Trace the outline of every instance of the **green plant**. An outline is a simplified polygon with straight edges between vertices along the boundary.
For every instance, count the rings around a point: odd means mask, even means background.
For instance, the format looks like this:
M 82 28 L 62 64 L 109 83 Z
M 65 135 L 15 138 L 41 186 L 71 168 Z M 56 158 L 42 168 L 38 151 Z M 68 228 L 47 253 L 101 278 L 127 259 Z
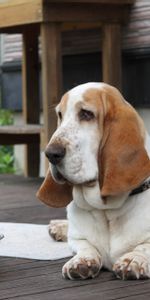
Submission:
M 14 121 L 12 112 L 8 110 L 2 109 L 0 109 L 0 126 L 7 125 L 12 125 Z
M 1 144 L 0 149 L 0 173 L 13 173 L 15 172 L 14 165 L 14 150 L 13 146 L 2 146 Z M 13 123 L 13 114 L 8 110 L 0 109 L 0 126 L 8 125 L 12 125 Z

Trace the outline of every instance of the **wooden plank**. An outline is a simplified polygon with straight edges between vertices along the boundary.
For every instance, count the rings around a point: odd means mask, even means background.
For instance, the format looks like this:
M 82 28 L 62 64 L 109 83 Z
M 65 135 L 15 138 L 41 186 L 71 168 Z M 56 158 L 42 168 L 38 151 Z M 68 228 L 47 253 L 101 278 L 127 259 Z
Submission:
M 39 125 L 33 125 L 19 126 L 15 125 L 13 126 L 0 126 L 0 140 L 2 145 L 6 145 L 25 144 L 37 144 L 33 146 L 38 149 L 39 147 L 40 142 L 40 138 L 42 131 L 42 129 L 43 127 Z
M 37 23 L 42 21 L 42 0 L 22 0 L 24 1 L 18 0 L 11 0 L 0 3 L 0 28 L 7 28 L 7 27 L 20 25 L 27 24 Z
M 99 299 L 108 300 L 113 300 L 130 299 L 134 296 L 133 300 L 134 299 L 143 300 L 149 300 L 150 294 L 150 289 L 148 285 L 147 284 L 147 289 L 144 290 L 145 286 L 144 284 L 141 289 L 141 285 L 137 290 L 137 292 L 133 286 L 125 287 L 125 289 L 121 288 L 116 288 L 109 290 L 109 286 L 110 282 L 109 283 L 105 283 L 105 291 L 101 291 L 101 286 L 100 282 L 99 285 L 94 283 L 90 285 L 85 286 L 73 287 L 67 289 L 63 289 L 55 291 L 47 291 L 44 295 L 44 300 L 48 300 L 53 297 L 57 300 L 66 300 L 68 295 L 69 295 L 69 299 L 74 300 L 79 299 L 77 298 L 84 300 L 91 300 L 91 299 L 95 300 L 99 298 Z M 38 294 L 32 294 L 32 299 L 31 296 L 23 296 L 16 298 L 19 300 L 41 300 L 41 293 L 36 293 Z M 107 290 L 108 287 L 108 292 Z
M 40 206 L 40 204 L 34 205 L 29 205 L 28 202 L 26 207 L 24 203 L 22 208 L 23 212 L 20 209 L 22 203 L 21 201 L 19 205 L 19 200 L 18 203 L 14 204 L 14 208 L 11 207 L 9 210 L 9 208 L 1 210 L 0 212 L 1 222 L 11 222 L 17 222 L 41 224 L 49 224 L 51 218 L 52 219 L 56 219 L 60 218 L 60 214 L 62 219 L 63 215 L 58 212 L 54 211 L 53 216 L 51 210 L 51 209 L 43 205 L 44 206 Z M 20 194 L 19 194 L 21 199 L 22 195 Z M 28 195 L 28 193 L 26 190 L 26 194 Z M 7 201 L 7 198 L 5 198 L 5 201 Z M 24 197 L 24 202 L 25 202 L 26 201 Z M 19 207 L 15 207 L 15 205 L 17 206 Z M 12 195 L 8 196 L 11 197 Z M 28 198 L 30 197 L 28 196 L 27 196 Z M 19 198 L 18 196 L 17 200 Z M 31 195 L 30 198 L 31 200 Z
M 44 0 L 46 4 L 46 2 L 49 3 L 47 2 L 54 3 L 63 3 L 61 2 L 70 3 L 68 2 L 73 3 L 97 3 L 104 4 L 102 3 L 109 4 L 117 4 L 122 5 L 129 4 L 133 4 L 135 0 L 64 0 L 66 1 L 62 0 Z
M 64 3 L 50 3 L 52 4 L 47 3 L 43 12 L 43 19 L 44 21 L 53 22 L 111 22 L 117 22 L 123 23 L 127 21 L 129 10 L 129 6 L 116 5 L 110 4 L 112 5 L 94 3 L 96 4 L 93 5 L 92 3 L 87 3 L 86 5 L 83 3 L 67 3 L 65 6 Z
M 26 176 L 33 177 L 37 177 L 39 176 L 40 162 L 40 144 L 39 140 L 37 143 L 36 140 L 33 144 L 32 142 L 30 143 L 28 142 L 25 146 L 25 152 L 24 169 L 24 175 Z
M 111 272 L 106 272 L 102 271 L 100 276 L 92 280 L 80 281 L 72 281 L 63 279 L 61 273 L 61 268 L 64 263 L 67 259 L 64 259 L 59 261 L 47 262 L 47 266 L 44 262 L 37 262 L 37 264 L 33 261 L 31 261 L 31 266 L 28 265 L 29 260 L 26 265 L 21 261 L 22 266 L 19 266 L 18 261 L 16 265 L 14 263 L 11 268 L 7 269 L 5 265 L 2 268 L 1 272 L 5 277 L 1 276 L 0 285 L 2 292 L 0 299 L 3 299 L 4 296 L 9 298 L 22 297 L 22 299 L 41 299 L 42 294 L 45 296 L 44 299 L 54 298 L 52 297 L 56 294 L 56 299 L 65 299 L 66 295 L 69 292 L 71 299 L 78 299 L 73 297 L 76 296 L 77 298 L 79 294 L 84 300 L 87 296 L 91 297 L 93 291 L 93 295 L 92 299 L 96 299 L 96 297 L 101 290 L 102 296 L 103 294 L 103 299 L 107 299 L 107 294 L 109 300 L 112 292 L 112 299 L 116 299 L 115 296 L 115 291 L 117 295 L 122 292 L 124 295 L 128 293 L 138 294 L 142 286 L 146 293 L 149 291 L 149 286 L 148 281 L 143 282 L 139 281 L 127 281 L 115 280 L 115 278 Z M 34 298 L 28 298 L 32 296 Z M 28 284 L 28 289 L 26 288 Z M 6 262 L 7 265 L 7 259 Z
M 4 299 L 5 296 L 9 299 L 15 299 L 15 298 L 24 300 L 35 299 L 41 300 L 43 295 L 45 300 L 52 299 L 67 299 L 68 292 L 70 299 L 88 299 L 97 299 L 100 293 L 102 299 L 112 300 L 113 299 L 122 299 L 122 297 L 137 295 L 150 294 L 150 286 L 148 281 L 138 282 L 132 281 L 128 282 L 126 281 L 116 280 L 110 272 L 106 272 L 102 271 L 100 276 L 96 279 L 83 281 L 71 281 L 63 279 L 61 273 L 61 268 L 66 260 L 62 260 L 54 264 L 47 262 L 47 266 L 32 268 L 32 263 L 31 265 L 31 269 L 26 268 L 22 269 L 16 266 L 15 271 L 16 275 L 16 279 L 12 279 L 12 270 L 2 273 L 10 280 L 6 281 L 1 280 L 0 287 L 2 287 L 1 292 L 0 299 Z M 26 276 L 28 271 L 28 277 Z
M 39 3 L 39 0 L 1 0 L 0 3 L 1 7 L 12 7 L 25 4 L 29 5 L 27 4 L 31 3 Z
M 107 19 L 111 18 L 112 19 L 116 18 L 116 14 L 121 22 L 124 16 L 124 12 L 122 15 L 122 8 L 124 5 L 124 10 L 126 10 L 125 6 L 126 7 L 134 1 L 130 0 L 121 0 L 123 1 L 116 0 L 112 0 L 106 1 L 102 0 L 92 1 L 88 0 L 76 1 L 59 1 L 53 1 L 31 0 L 8 0 L 0 3 L 0 28 L 4 28 L 22 25 L 35 23 L 39 23 L 45 20 L 43 14 L 43 5 L 44 3 L 48 10 L 49 5 L 49 11 L 47 15 L 47 20 L 52 21 L 67 21 L 68 19 L 72 21 L 85 21 L 89 21 L 88 18 L 92 21 L 96 21 L 95 18 L 100 19 L 106 20 L 106 15 L 108 15 Z M 92 2 L 92 12 L 88 10 L 89 6 Z M 103 8 L 103 4 L 106 4 L 105 8 L 106 14 L 104 14 Z M 96 7 L 97 3 L 99 6 L 99 13 L 97 10 L 98 7 Z M 74 17 L 74 10 L 76 10 L 76 16 Z M 73 6 L 70 11 L 69 6 L 75 5 Z M 86 7 L 84 6 L 86 2 Z M 95 8 L 93 8 L 93 3 Z M 80 16 L 80 19 L 77 17 Z
M 103 81 L 112 85 L 120 89 L 121 89 L 121 40 L 120 25 L 118 24 L 105 24 L 103 28 L 102 49 L 103 72 Z
M 27 135 L 41 134 L 42 130 L 43 130 L 43 126 L 39 125 L 31 125 L 28 124 L 24 125 L 10 125 L 0 126 L 0 132 L 1 136 L 3 134 L 16 134 L 20 135 L 20 134 L 24 135 L 29 134 Z
M 40 103 L 39 96 L 39 69 L 38 48 L 38 35 L 37 31 L 33 28 L 28 28 L 24 29 L 23 36 L 23 59 L 22 66 L 23 93 L 23 107 L 24 119 L 26 123 L 34 124 L 38 124 L 39 122 Z
M 39 94 L 39 72 L 38 49 L 38 33 L 32 28 L 26 28 L 23 33 L 23 52 L 22 71 L 23 75 L 22 78 L 23 100 L 23 114 L 25 123 L 35 124 L 39 124 L 40 105 Z M 34 143 L 26 145 L 25 162 L 25 176 L 39 176 L 40 149 L 40 144 L 32 144 Z
M 71 30 L 81 30 L 92 29 L 99 28 L 103 25 L 102 24 L 101 22 L 88 22 L 90 23 L 86 22 L 84 23 L 80 22 L 78 23 L 74 22 L 64 22 L 66 23 L 62 23 L 61 26 L 61 31 L 67 31 L 67 32 Z
M 42 52 L 41 56 L 42 64 L 42 84 L 43 106 L 44 122 L 44 126 L 45 142 L 44 140 L 45 147 L 49 140 L 52 134 L 56 128 L 56 116 L 54 108 L 60 100 L 62 88 L 62 70 L 61 43 L 61 39 L 60 24 L 52 23 L 43 23 L 41 26 L 41 42 Z M 46 167 L 48 164 L 46 161 Z
M 36 152 L 33 151 L 38 151 L 40 143 L 40 135 L 38 134 L 24 134 L 26 135 L 18 134 L 11 134 L 7 133 L 9 134 L 0 134 L 1 145 L 16 145 L 23 144 L 27 145 L 28 149 L 32 149 L 30 151 L 32 150 L 34 157 L 34 159 L 37 155 Z M 34 161 L 32 160 L 33 163 L 37 163 L 37 161 Z M 36 164 L 34 167 L 35 168 L 37 168 Z M 25 175 L 28 176 L 28 174 Z M 37 175 L 38 177 L 38 174 Z

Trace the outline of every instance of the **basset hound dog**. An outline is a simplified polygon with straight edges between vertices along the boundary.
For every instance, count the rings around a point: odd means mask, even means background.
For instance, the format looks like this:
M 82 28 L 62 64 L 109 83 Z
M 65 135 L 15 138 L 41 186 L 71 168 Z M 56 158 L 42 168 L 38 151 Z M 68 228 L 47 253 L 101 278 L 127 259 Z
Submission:
M 150 140 L 142 120 L 133 107 L 127 102 L 116 88 L 104 83 L 87 83 L 75 87 L 64 95 L 56 108 L 56 112 L 58 119 L 58 126 L 47 145 L 45 153 L 49 160 L 50 164 L 49 170 L 45 179 L 37 194 L 40 199 L 49 206 L 58 207 L 67 206 L 67 221 L 52 221 L 50 227 L 51 233 L 58 239 L 68 239 L 68 243 L 75 254 L 63 267 L 62 272 L 64 277 L 70 279 L 80 278 L 84 279 L 97 277 L 102 267 L 114 272 L 119 279 L 137 279 L 150 278 L 150 160 Z

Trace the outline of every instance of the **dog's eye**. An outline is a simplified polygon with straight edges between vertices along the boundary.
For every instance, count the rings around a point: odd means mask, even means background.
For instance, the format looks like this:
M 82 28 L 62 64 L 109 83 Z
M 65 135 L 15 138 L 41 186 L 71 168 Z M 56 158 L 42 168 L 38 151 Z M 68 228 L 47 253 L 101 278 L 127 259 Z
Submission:
M 62 120 L 62 114 L 59 110 L 58 115 L 59 118 L 61 122 Z
M 82 122 L 82 120 L 89 121 L 93 119 L 94 119 L 94 113 L 91 111 L 83 109 L 81 109 L 79 113 L 79 118 Z

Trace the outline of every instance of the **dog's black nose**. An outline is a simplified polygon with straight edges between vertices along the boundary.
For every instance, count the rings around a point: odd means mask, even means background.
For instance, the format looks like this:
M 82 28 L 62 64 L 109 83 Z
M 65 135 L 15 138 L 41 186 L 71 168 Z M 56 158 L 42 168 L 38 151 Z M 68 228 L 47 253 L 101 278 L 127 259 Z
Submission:
M 48 146 L 47 147 L 45 151 L 45 154 L 49 161 L 54 165 L 58 164 L 64 157 L 66 152 L 66 149 L 61 145 L 57 144 L 53 144 Z

